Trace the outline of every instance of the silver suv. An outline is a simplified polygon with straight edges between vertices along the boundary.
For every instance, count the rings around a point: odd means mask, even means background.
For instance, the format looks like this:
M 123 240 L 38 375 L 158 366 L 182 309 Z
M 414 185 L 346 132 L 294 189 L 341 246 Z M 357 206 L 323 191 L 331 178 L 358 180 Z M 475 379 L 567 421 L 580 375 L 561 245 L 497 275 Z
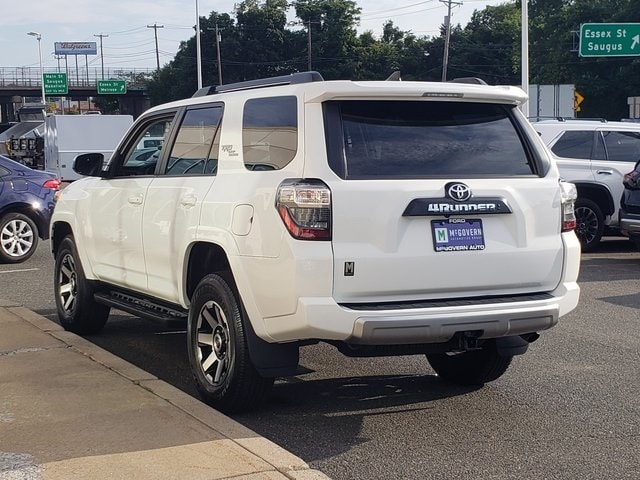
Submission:
M 585 251 L 595 250 L 605 232 L 619 233 L 619 208 L 623 190 L 624 175 L 632 170 L 635 164 L 640 158 L 640 124 L 628 122 L 610 122 L 599 120 L 571 120 L 557 119 L 537 122 L 533 124 L 545 143 L 557 157 L 556 161 L 563 179 L 575 183 L 579 194 L 576 203 L 577 234 Z
M 527 98 L 519 88 L 453 83 L 325 81 L 315 72 L 204 89 L 193 98 L 155 107 L 138 118 L 103 170 L 101 153 L 79 156 L 74 168 L 87 177 L 65 188 L 52 219 L 52 245 L 55 258 L 55 294 L 60 322 L 65 328 L 85 335 L 102 329 L 113 307 L 150 319 L 184 319 L 188 333 L 187 352 L 196 386 L 206 402 L 226 411 L 251 408 L 265 398 L 276 377 L 297 374 L 300 347 L 321 341 L 331 343 L 347 356 L 422 354 L 444 381 L 477 385 L 500 378 L 516 355 L 577 305 L 580 245 L 573 231 L 575 186 L 563 182 L 544 145 L 517 107 Z M 162 147 L 152 156 L 141 160 L 138 145 L 148 136 L 162 137 Z

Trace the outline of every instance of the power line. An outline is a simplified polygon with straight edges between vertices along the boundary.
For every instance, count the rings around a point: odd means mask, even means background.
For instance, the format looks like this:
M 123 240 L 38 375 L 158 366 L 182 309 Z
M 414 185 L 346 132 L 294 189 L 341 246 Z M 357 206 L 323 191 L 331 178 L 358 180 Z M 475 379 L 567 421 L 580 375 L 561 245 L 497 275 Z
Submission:
M 361 14 L 361 18 L 365 18 L 371 16 L 376 16 L 382 14 L 391 13 L 421 5 L 434 2 L 436 0 L 427 0 L 408 5 L 402 6 L 396 8 L 381 10 L 373 11 Z

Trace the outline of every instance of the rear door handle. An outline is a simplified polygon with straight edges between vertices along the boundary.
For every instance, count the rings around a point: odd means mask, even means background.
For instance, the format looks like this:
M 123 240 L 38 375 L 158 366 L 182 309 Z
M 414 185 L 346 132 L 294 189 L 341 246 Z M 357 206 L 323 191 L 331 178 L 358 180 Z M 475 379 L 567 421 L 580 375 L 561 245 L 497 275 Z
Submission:
M 143 202 L 143 195 L 139 194 L 140 195 L 135 195 L 128 197 L 128 201 L 130 204 L 137 205 L 141 205 Z
M 596 171 L 597 174 L 611 175 L 613 174 L 613 170 L 611 169 L 601 169 Z
M 195 206 L 197 201 L 197 197 L 195 195 L 187 194 L 189 195 L 184 195 L 181 199 L 181 205 L 188 208 Z

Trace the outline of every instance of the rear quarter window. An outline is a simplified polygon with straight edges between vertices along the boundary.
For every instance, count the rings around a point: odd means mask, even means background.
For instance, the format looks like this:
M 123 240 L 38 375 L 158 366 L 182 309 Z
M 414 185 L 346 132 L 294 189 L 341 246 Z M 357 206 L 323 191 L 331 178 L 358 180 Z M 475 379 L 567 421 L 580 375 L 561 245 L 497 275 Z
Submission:
M 254 99 L 248 100 L 245 104 L 243 114 L 243 152 L 245 167 L 249 170 L 258 171 L 282 169 L 293 160 L 297 151 L 298 124 L 297 117 L 297 98 L 293 96 L 282 96 Z
M 524 134 L 516 124 L 510 106 L 465 102 L 401 101 L 342 101 L 325 103 L 325 123 L 331 167 L 340 177 L 348 179 L 371 178 L 405 178 L 499 176 L 523 176 L 536 174 L 536 166 L 530 149 L 524 140 Z
M 574 131 L 565 131 L 558 140 L 551 148 L 552 152 L 560 157 L 580 159 L 591 159 L 594 141 L 594 131 L 584 131 L 576 130 Z

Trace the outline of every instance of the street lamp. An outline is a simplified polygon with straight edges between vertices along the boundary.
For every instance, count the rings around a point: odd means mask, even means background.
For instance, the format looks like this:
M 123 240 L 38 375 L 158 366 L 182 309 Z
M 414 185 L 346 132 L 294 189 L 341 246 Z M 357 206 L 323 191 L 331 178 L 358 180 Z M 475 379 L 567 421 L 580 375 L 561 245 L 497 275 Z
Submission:
M 46 106 L 45 92 L 44 81 L 42 57 L 41 43 L 42 35 L 39 33 L 31 31 L 26 34 L 32 36 L 36 38 L 38 42 L 39 60 L 40 73 L 41 81 L 41 91 L 43 108 L 47 107 Z
M 200 22 L 199 11 L 198 0 L 195 1 L 196 19 L 196 51 L 197 61 L 196 59 L 197 67 L 197 87 L 198 89 L 202 88 L 202 67 L 201 50 L 200 27 Z

